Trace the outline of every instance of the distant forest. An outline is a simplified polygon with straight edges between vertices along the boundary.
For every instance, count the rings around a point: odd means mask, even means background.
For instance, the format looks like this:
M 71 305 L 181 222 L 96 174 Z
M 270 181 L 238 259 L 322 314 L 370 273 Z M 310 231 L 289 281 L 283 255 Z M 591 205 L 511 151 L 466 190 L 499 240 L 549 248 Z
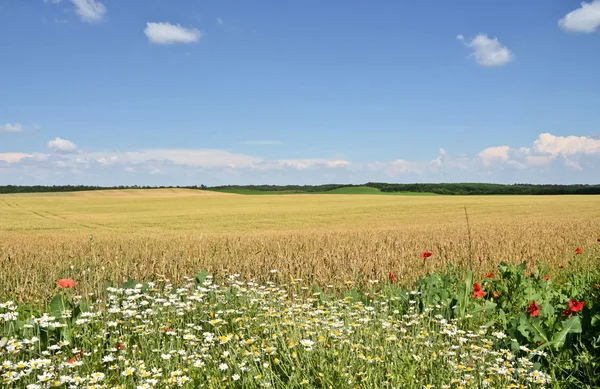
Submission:
M 249 190 L 269 192 L 291 192 L 302 193 L 325 192 L 341 188 L 362 187 L 369 187 L 376 188 L 383 192 L 401 192 L 434 193 L 444 195 L 563 195 L 576 194 L 581 195 L 590 194 L 600 194 L 600 185 L 549 185 L 515 184 L 510 185 L 481 183 L 441 183 L 437 184 L 431 183 L 397 184 L 371 182 L 361 185 L 328 184 L 324 185 L 260 185 L 238 186 L 222 186 L 208 187 L 204 185 L 194 186 L 121 186 L 110 187 L 94 186 L 20 186 L 12 185 L 0 186 L 0 194 L 26 193 L 59 192 L 67 192 L 118 189 L 145 189 L 178 188 L 197 189 L 221 191 Z
M 399 184 L 369 182 L 361 185 L 353 185 L 333 184 L 309 186 L 290 185 L 280 186 L 275 185 L 223 186 L 211 187 L 207 189 L 228 191 L 241 189 L 271 192 L 302 192 L 306 193 L 317 192 L 323 192 L 346 187 L 369 187 L 376 188 L 383 192 L 400 192 L 433 193 L 444 195 L 557 195 L 580 194 L 600 194 L 600 185 L 550 185 L 516 184 L 507 185 L 503 184 L 475 183 L 441 183 L 437 184 L 431 183 Z
M 378 188 L 383 192 L 424 192 L 435 193 L 445 195 L 557 195 L 580 194 L 600 194 L 600 185 L 548 185 L 516 184 L 508 185 L 500 184 L 478 183 L 452 183 L 430 184 L 426 183 L 420 184 L 399 184 L 377 183 L 367 183 L 366 186 Z

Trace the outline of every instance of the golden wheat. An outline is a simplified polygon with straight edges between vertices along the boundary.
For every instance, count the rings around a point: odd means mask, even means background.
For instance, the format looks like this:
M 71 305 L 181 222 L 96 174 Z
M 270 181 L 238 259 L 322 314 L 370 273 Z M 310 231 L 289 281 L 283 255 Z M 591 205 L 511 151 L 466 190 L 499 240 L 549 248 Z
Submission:
M 175 281 L 205 268 L 218 276 L 234 272 L 261 280 L 267 277 L 297 277 L 311 283 L 342 285 L 348 280 L 384 279 L 391 270 L 403 281 L 408 282 L 429 271 L 451 264 L 472 268 L 480 274 L 493 269 L 501 261 L 549 262 L 554 268 L 569 266 L 577 259 L 578 266 L 595 266 L 600 260 L 600 249 L 596 243 L 600 230 L 600 196 L 497 196 L 481 197 L 342 195 L 297 195 L 249 196 L 174 189 L 170 190 L 134 190 L 41 195 L 0 196 L 0 299 L 9 297 L 21 300 L 40 301 L 47 298 L 58 278 L 71 277 L 79 283 L 82 292 L 99 292 L 106 280 L 119 282 L 131 277 L 140 280 L 164 276 Z M 419 255 L 430 250 L 434 255 L 424 262 Z M 583 248 L 583 256 L 574 256 L 575 247 Z M 470 234 L 465 215 L 465 207 L 468 215 Z

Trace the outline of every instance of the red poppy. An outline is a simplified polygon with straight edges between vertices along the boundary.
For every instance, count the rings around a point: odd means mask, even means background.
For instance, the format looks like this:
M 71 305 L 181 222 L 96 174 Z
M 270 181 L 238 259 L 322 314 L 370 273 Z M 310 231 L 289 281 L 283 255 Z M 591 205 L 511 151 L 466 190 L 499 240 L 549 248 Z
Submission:
M 569 316 L 573 313 L 579 312 L 584 306 L 584 301 L 578 302 L 575 300 L 571 300 L 568 302 L 569 308 L 564 311 L 563 315 L 568 317 Z
M 473 296 L 473 298 L 481 298 L 485 296 L 485 293 L 482 291 L 480 286 L 479 283 L 475 283 L 473 286 L 474 291 Z
M 598 237 L 597 240 L 598 243 L 600 243 L 600 237 Z
M 491 273 L 486 274 L 485 277 L 486 278 L 493 278 L 494 276 L 494 274 L 490 272 Z
M 78 358 L 83 358 L 84 354 L 83 355 L 83 351 L 78 351 L 68 362 L 68 364 L 72 365 L 73 364 L 77 361 Z
M 594 285 L 595 289 L 600 289 L 600 285 L 598 284 L 596 284 Z
M 483 256 L 479 256 L 478 259 L 481 264 L 485 259 L 485 257 Z
M 529 313 L 530 317 L 537 317 L 539 313 L 539 307 L 535 300 L 528 305 L 527 312 Z
M 163 329 L 162 327 L 162 332 L 165 333 L 169 332 L 173 332 L 173 329 L 172 329 L 168 327 L 164 327 Z
M 547 275 L 546 275 L 542 277 L 544 280 L 548 281 L 549 280 L 549 276 Z
M 432 253 L 427 251 L 426 251 L 421 254 L 422 259 L 426 259 L 432 256 Z
M 389 279 L 391 283 L 397 282 L 396 281 L 396 277 L 391 271 L 389 274 Z
M 494 297 L 498 297 L 499 295 L 500 294 L 496 291 L 494 291 L 493 294 Z
M 580 255 L 582 252 L 583 251 L 579 248 L 577 248 L 576 247 L 575 252 L 576 255 Z
M 70 279 L 61 279 L 59 280 L 58 281 L 58 286 L 62 288 L 72 288 L 76 286 L 76 284 L 74 280 Z
M 125 347 L 123 343 L 118 342 L 115 344 L 115 348 L 118 350 L 124 350 Z

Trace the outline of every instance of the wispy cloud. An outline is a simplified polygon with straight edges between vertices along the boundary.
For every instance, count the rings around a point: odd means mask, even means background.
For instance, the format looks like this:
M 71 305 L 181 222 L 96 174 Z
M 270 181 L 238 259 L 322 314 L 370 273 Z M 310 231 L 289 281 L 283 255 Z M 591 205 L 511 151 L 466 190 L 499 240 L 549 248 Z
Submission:
M 595 32 L 600 26 L 600 0 L 594 0 L 588 3 L 585 2 L 581 3 L 581 7 L 570 12 L 558 21 L 558 25 L 564 30 L 568 32 L 591 33 Z
M 25 132 L 25 130 L 22 126 L 22 125 L 17 123 L 13 124 L 9 123 L 3 124 L 5 125 L 0 124 L 0 133 L 18 133 Z
M 462 41 L 465 45 L 465 46 L 474 50 L 470 56 L 474 57 L 477 63 L 482 66 L 489 67 L 496 67 L 503 66 L 513 60 L 514 56 L 511 51 L 496 38 L 491 38 L 484 34 L 479 34 L 470 41 L 466 41 L 463 35 L 458 35 L 457 40 Z
M 74 143 L 58 137 L 48 142 L 49 153 L 42 153 L 13 151 L 0 153 L 0 163 L 4 176 L 0 176 L 0 184 L 10 179 L 9 170 L 15 178 L 27 176 L 37 180 L 45 175 L 51 178 L 60 173 L 65 177 L 76 172 L 80 178 L 88 177 L 91 182 L 102 176 L 104 181 L 95 184 L 110 184 L 113 177 L 124 174 L 123 182 L 143 176 L 153 182 L 170 182 L 177 184 L 201 180 L 205 183 L 217 182 L 222 179 L 224 183 L 250 183 L 277 182 L 298 183 L 368 181 L 394 181 L 485 180 L 489 181 L 491 177 L 501 177 L 511 181 L 523 178 L 528 181 L 562 181 L 585 177 L 590 180 L 597 176 L 600 163 L 600 140 L 587 136 L 560 136 L 542 132 L 530 145 L 516 148 L 507 145 L 491 146 L 473 154 L 456 156 L 446 149 L 440 149 L 438 155 L 422 160 L 413 160 L 400 157 L 395 159 L 379 161 L 352 161 L 343 159 L 323 158 L 274 159 L 217 149 L 145 149 L 134 151 L 116 151 L 112 152 L 80 150 Z M 584 171 L 587 176 L 577 176 Z
M 75 8 L 76 13 L 82 21 L 89 23 L 96 23 L 101 21 L 106 17 L 107 10 L 104 4 L 97 0 L 71 0 Z
M 40 161 L 46 161 L 50 158 L 50 154 L 38 153 L 27 153 L 11 152 L 6 153 L 0 153 L 0 161 L 6 162 L 12 164 L 16 164 L 28 160 L 39 162 Z
M 179 25 L 174 25 L 167 22 L 148 22 L 144 31 L 145 34 L 151 43 L 167 45 L 182 43 L 196 43 L 201 39 L 202 35 L 201 31 L 195 28 L 186 28 Z
M 281 141 L 271 140 L 255 140 L 253 141 L 247 141 L 241 142 L 242 144 L 249 145 L 281 145 L 282 143 Z

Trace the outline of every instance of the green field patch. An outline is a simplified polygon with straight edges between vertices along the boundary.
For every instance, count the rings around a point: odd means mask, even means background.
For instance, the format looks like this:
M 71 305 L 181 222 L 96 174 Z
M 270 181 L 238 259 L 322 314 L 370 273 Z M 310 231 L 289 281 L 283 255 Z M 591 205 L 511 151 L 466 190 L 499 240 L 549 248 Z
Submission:
M 209 189 L 212 191 L 222 193 L 226 193 L 248 195 L 272 195 L 295 194 L 338 194 L 361 195 L 412 196 L 436 196 L 439 194 L 426 192 L 383 192 L 377 188 L 365 186 L 358 186 L 352 187 L 348 186 L 327 191 L 312 192 L 299 190 L 290 190 L 268 191 L 255 189 L 233 188 L 229 188 Z

